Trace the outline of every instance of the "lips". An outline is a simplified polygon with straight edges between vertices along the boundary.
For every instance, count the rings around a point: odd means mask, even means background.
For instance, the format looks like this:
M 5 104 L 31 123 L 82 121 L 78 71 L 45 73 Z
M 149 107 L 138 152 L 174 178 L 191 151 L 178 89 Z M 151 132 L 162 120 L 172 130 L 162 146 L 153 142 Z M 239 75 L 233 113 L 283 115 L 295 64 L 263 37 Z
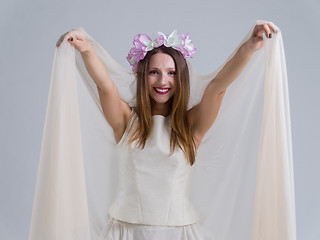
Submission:
M 160 94 L 164 94 L 169 93 L 167 92 L 171 89 L 169 88 L 155 88 L 154 86 L 154 88 L 156 92 L 156 93 Z

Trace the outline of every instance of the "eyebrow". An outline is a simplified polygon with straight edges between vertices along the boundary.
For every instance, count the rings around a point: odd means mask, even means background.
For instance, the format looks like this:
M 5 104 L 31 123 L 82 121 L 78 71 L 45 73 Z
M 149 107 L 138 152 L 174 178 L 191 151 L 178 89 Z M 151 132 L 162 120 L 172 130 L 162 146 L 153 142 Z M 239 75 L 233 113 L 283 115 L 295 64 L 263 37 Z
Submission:
M 150 66 L 149 68 L 152 69 L 160 70 L 156 67 Z M 167 70 L 175 70 L 175 68 L 167 68 Z

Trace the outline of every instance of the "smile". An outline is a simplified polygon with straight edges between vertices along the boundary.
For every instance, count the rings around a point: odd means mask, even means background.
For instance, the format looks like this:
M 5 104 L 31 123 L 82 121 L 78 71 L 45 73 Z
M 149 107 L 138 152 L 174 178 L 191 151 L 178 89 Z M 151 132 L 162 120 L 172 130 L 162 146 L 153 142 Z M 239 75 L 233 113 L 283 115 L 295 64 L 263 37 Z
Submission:
M 166 94 L 169 90 L 171 88 L 154 88 L 157 93 L 160 94 Z

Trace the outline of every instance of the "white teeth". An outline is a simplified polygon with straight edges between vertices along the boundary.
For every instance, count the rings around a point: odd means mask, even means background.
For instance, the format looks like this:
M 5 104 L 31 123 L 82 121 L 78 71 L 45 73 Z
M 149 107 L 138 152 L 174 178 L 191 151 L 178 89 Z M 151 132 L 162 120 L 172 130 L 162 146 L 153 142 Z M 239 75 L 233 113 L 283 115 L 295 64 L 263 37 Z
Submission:
M 157 91 L 162 92 L 166 92 L 170 89 L 161 89 L 155 88 Z

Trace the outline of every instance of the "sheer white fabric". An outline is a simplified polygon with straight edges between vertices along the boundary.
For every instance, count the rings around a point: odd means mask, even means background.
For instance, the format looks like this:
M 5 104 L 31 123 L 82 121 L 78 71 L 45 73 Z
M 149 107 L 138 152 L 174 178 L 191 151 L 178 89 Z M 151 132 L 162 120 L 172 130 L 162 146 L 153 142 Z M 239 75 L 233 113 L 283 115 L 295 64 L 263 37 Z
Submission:
M 264 38 L 264 47 L 256 52 L 241 74 L 229 87 L 224 97 L 220 111 L 214 124 L 205 136 L 199 148 L 191 179 L 191 201 L 200 215 L 199 230 L 205 240 L 281 240 L 296 240 L 296 230 L 289 100 L 285 58 L 281 31 L 270 39 Z M 112 130 L 103 114 L 95 84 L 86 71 L 80 55 L 68 43 L 56 50 L 47 108 L 30 230 L 29 240 L 57 239 L 62 240 L 98 240 L 107 227 L 116 237 L 122 231 L 131 231 L 128 226 L 114 224 L 111 217 L 107 213 L 114 196 L 117 184 L 117 160 L 115 156 L 115 142 Z M 134 106 L 135 86 L 134 74 L 114 61 L 102 47 L 86 34 L 107 68 L 110 75 L 118 87 L 122 99 Z M 208 75 L 202 76 L 197 75 L 189 62 L 191 82 L 190 108 L 199 102 L 208 83 L 218 73 L 225 63 L 220 68 Z M 230 56 L 226 62 L 234 55 L 237 50 L 251 35 L 253 27 Z

